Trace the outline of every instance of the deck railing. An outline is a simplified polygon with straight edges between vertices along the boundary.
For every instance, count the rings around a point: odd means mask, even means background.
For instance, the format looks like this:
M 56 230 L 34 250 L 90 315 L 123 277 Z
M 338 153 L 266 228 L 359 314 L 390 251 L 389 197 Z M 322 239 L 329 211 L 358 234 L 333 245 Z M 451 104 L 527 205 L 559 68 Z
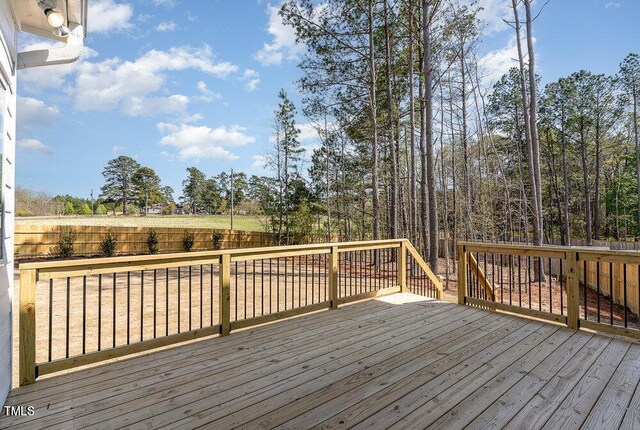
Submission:
M 143 256 L 91 259 L 20 264 L 19 385 L 33 383 L 38 376 L 214 334 L 227 335 L 234 330 L 322 309 L 337 308 L 339 304 L 404 291 L 410 291 L 434 298 L 442 298 L 442 285 L 410 243 L 406 239 L 306 245 Z
M 549 246 L 540 247 L 466 242 L 458 244 L 458 303 L 516 313 L 563 323 L 573 329 L 584 328 L 621 335 L 640 338 L 640 320 L 638 316 L 640 309 L 640 253 L 631 251 L 613 251 L 582 247 L 571 247 Z

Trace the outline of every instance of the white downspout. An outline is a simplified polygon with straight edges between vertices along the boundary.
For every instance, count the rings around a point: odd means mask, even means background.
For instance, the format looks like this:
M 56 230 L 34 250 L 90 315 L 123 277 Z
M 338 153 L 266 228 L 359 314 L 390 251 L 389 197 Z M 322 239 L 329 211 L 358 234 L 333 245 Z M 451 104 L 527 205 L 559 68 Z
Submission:
M 17 58 L 17 69 L 24 69 L 28 68 L 71 63 L 77 61 L 82 55 L 84 48 L 83 42 L 84 36 L 84 31 L 82 25 L 77 25 L 67 37 L 67 41 L 65 46 L 58 48 L 54 48 L 30 51 L 18 53 Z

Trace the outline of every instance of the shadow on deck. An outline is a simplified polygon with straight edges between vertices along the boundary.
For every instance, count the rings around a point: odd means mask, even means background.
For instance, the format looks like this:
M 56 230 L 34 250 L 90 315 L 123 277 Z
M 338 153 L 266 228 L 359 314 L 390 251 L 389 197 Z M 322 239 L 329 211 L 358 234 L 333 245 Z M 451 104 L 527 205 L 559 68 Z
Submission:
M 35 414 L 30 417 L 0 417 L 0 428 L 40 428 L 52 426 L 63 428 L 155 428 L 166 426 L 173 428 L 333 428 L 504 428 L 632 428 L 640 426 L 640 345 L 633 342 L 566 328 L 561 326 L 405 294 L 396 294 L 236 332 L 233 336 L 209 338 L 173 348 L 40 380 L 35 384 L 13 390 L 6 405 L 34 406 Z

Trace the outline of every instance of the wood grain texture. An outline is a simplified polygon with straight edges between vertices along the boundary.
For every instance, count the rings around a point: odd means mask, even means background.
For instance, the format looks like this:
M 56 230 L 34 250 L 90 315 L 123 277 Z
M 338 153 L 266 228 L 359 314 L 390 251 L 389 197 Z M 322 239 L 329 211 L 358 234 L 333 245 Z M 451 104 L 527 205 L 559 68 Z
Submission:
M 332 312 L 319 312 L 235 332 L 232 336 L 205 339 L 165 350 L 58 376 L 52 376 L 11 392 L 7 405 L 32 404 L 37 408 L 34 417 L 0 417 L 0 428 L 210 428 L 424 428 L 428 426 L 446 428 L 636 428 L 640 409 L 640 344 L 469 306 L 461 306 L 408 294 L 398 294 L 341 306 Z

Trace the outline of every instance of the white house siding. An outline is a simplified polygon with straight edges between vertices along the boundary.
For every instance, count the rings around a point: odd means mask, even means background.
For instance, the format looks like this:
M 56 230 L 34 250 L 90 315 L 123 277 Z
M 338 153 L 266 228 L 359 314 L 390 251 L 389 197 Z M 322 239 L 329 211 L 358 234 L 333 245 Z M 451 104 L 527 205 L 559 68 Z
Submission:
M 16 29 L 8 0 L 0 0 L 0 118 L 2 122 L 1 135 L 2 161 L 2 181 L 1 185 L 3 205 L 2 216 L 3 239 L 2 244 L 2 255 L 0 259 L 0 405 L 4 404 L 7 395 L 11 387 L 12 361 L 12 314 L 13 286 L 14 207 L 15 139 L 16 126 L 15 119 L 16 93 L 16 79 L 14 70 L 16 45 Z

